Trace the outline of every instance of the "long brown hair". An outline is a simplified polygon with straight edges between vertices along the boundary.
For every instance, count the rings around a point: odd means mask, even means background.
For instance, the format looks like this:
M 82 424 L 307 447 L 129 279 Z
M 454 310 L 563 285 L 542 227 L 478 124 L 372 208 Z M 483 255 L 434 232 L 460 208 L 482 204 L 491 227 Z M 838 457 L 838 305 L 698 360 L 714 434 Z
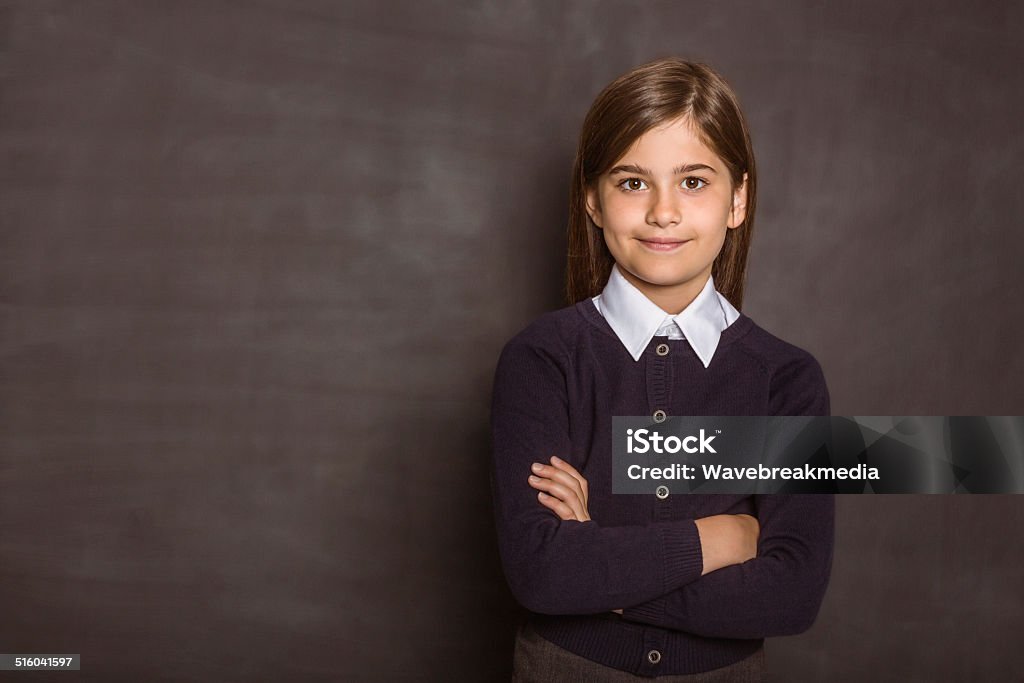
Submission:
M 746 218 L 738 228 L 727 230 L 724 246 L 713 264 L 712 273 L 716 287 L 737 309 L 741 309 L 748 251 L 751 243 L 756 196 L 756 169 L 749 132 L 735 93 L 724 79 L 707 65 L 670 57 L 644 64 L 621 76 L 607 86 L 596 98 L 586 116 L 581 131 L 571 179 L 566 280 L 566 295 L 570 305 L 598 294 L 606 284 L 614 262 L 600 231 L 592 222 L 586 210 L 586 191 L 625 154 L 636 140 L 650 129 L 681 117 L 688 117 L 704 144 L 726 163 L 734 189 L 743 182 L 743 174 L 747 174 Z

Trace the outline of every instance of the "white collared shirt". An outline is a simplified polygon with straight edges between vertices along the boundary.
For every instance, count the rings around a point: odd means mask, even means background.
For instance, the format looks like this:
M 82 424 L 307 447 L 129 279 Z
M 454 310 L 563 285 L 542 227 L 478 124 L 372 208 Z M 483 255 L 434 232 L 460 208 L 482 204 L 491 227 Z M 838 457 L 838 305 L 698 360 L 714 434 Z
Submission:
M 691 303 L 677 315 L 668 314 L 649 299 L 622 275 L 616 263 L 603 291 L 592 299 L 599 313 L 604 317 L 632 357 L 638 361 L 654 336 L 667 336 L 671 339 L 686 339 L 705 367 L 709 366 L 719 343 L 721 333 L 741 315 L 723 295 L 716 290 L 710 275 L 703 289 Z

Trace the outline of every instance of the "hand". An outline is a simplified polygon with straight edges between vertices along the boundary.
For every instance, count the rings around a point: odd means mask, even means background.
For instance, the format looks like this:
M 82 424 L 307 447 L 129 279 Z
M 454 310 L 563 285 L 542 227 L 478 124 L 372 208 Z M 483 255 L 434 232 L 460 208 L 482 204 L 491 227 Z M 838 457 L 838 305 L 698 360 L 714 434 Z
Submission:
M 571 465 L 552 455 L 550 466 L 535 462 L 532 468 L 533 472 L 528 479 L 530 486 L 540 490 L 538 497 L 539 501 L 558 515 L 563 520 L 589 521 L 588 504 L 588 483 Z
M 760 528 L 758 520 L 754 516 L 743 514 L 719 514 L 695 520 L 702 548 L 703 564 L 702 575 L 733 564 L 740 564 L 756 557 Z
M 745 514 L 735 514 L 736 521 L 740 523 L 742 530 L 741 534 L 742 542 L 741 544 L 742 552 L 740 563 L 753 559 L 757 556 L 757 548 L 759 539 L 760 529 L 759 520 L 755 517 Z

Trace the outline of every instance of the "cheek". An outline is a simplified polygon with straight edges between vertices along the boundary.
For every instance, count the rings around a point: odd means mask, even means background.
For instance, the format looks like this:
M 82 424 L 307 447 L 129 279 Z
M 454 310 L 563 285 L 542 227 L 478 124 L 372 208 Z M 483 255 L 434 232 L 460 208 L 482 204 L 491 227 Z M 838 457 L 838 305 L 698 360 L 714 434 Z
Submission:
M 692 215 L 695 219 L 699 229 L 706 232 L 714 232 L 726 229 L 731 203 L 718 197 L 712 198 L 709 197 L 700 207 L 696 207 Z
M 614 191 L 606 193 L 602 197 L 602 203 L 603 213 L 607 220 L 623 219 L 627 219 L 629 215 L 637 210 L 638 202 L 629 200 L 634 198 L 623 195 L 621 192 Z

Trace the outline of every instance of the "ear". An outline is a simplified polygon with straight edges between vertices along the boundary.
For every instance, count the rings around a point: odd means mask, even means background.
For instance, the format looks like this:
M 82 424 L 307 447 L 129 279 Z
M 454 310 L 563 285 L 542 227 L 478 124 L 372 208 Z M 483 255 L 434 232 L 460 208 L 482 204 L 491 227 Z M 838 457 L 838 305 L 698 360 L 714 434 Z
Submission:
M 733 229 L 742 225 L 746 217 L 748 174 L 744 173 L 741 184 L 734 190 L 732 204 L 727 222 L 727 227 Z
M 595 226 L 602 230 L 603 219 L 601 213 L 599 197 L 596 188 L 592 187 L 588 187 L 586 191 L 586 208 L 587 212 Z

